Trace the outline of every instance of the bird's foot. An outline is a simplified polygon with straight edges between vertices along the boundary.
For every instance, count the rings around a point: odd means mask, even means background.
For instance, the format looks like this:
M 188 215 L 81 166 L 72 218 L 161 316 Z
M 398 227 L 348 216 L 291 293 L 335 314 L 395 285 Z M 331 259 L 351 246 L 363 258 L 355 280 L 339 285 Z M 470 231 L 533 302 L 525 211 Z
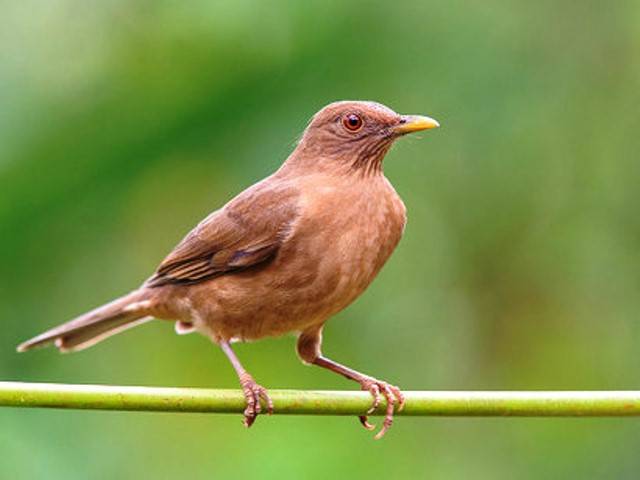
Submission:
M 246 401 L 247 405 L 244 411 L 244 418 L 243 422 L 246 427 L 251 427 L 262 410 L 261 399 L 265 402 L 267 408 L 267 412 L 270 416 L 273 412 L 273 404 L 265 388 L 255 382 L 255 381 L 251 375 L 247 373 L 243 373 L 240 377 L 240 382 Z
M 404 408 L 405 399 L 400 389 L 386 382 L 370 377 L 364 377 L 360 382 L 362 389 L 370 392 L 373 398 L 372 407 L 366 412 L 368 414 L 358 417 L 363 426 L 369 430 L 373 430 L 376 426 L 369 423 L 367 415 L 371 414 L 377 409 L 381 402 L 383 396 L 386 401 L 386 413 L 381 430 L 375 435 L 374 439 L 380 439 L 389 429 L 393 423 L 394 411 L 400 411 Z

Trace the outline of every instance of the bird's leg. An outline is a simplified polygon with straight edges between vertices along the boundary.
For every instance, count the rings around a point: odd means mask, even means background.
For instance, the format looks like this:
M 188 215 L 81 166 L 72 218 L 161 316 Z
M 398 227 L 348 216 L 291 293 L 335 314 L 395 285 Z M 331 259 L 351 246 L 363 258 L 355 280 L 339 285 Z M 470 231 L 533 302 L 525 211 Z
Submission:
M 247 404 L 244 413 L 244 418 L 243 422 L 246 427 L 250 427 L 255 421 L 262 408 L 260 402 L 260 398 L 266 403 L 268 415 L 273 413 L 273 404 L 265 388 L 255 382 L 253 378 L 244 368 L 228 342 L 226 341 L 218 343 L 230 361 L 237 373 Z
M 382 428 L 374 438 L 380 439 L 392 425 L 394 413 L 397 404 L 397 411 L 401 411 L 404 406 L 405 399 L 399 388 L 388 383 L 361 373 L 329 359 L 323 356 L 320 349 L 321 341 L 321 328 L 301 334 L 298 340 L 297 349 L 299 355 L 304 362 L 320 366 L 359 383 L 362 389 L 371 393 L 373 400 L 372 405 L 367 414 L 373 413 L 379 406 L 383 396 L 386 401 L 386 413 Z M 367 415 L 358 417 L 364 427 L 370 430 L 376 427 L 368 422 Z
M 382 397 L 386 399 L 386 415 L 381 429 L 375 437 L 377 439 L 381 438 L 391 426 L 393 422 L 393 417 L 396 406 L 398 411 L 402 410 L 405 400 L 403 395 L 399 388 L 388 383 L 356 371 L 322 356 L 318 356 L 312 363 L 319 366 L 340 374 L 349 379 L 358 382 L 361 386 L 362 390 L 369 391 L 373 397 L 373 403 L 367 414 L 373 413 L 379 405 Z M 364 427 L 371 430 L 375 427 L 369 423 L 366 415 L 358 417 Z

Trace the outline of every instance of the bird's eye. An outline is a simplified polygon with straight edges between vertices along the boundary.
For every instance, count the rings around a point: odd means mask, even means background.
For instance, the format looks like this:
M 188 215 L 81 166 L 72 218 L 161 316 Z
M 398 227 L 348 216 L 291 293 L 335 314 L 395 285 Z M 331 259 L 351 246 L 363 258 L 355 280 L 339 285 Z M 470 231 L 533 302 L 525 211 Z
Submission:
M 363 124 L 363 120 L 359 115 L 352 113 L 344 116 L 342 120 L 343 125 L 347 130 L 351 132 L 355 132 L 361 129 Z

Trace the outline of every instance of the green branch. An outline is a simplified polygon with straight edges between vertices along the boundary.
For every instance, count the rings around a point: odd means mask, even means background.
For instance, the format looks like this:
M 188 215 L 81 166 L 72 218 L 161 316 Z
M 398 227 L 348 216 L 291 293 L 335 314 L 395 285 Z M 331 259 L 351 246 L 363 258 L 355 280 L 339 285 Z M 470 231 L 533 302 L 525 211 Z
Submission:
M 405 409 L 399 414 L 414 416 L 640 416 L 640 391 L 524 391 L 516 392 L 494 391 L 475 392 L 463 391 L 407 391 Z M 238 413 L 244 411 L 245 403 L 241 390 L 83 385 L 7 382 L 0 382 L 0 406 L 135 411 Z M 342 415 L 361 415 L 370 407 L 371 397 L 367 392 L 353 391 L 326 391 L 270 390 L 276 414 Z M 382 414 L 384 409 L 382 404 L 375 414 Z

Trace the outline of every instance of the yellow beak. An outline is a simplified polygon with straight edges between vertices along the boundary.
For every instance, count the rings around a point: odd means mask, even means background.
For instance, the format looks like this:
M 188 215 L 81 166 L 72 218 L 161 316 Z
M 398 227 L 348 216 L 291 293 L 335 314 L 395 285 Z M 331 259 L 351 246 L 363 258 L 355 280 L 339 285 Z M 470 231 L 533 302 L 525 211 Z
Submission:
M 426 116 L 414 115 L 405 115 L 401 117 L 401 123 L 394 127 L 394 131 L 399 134 L 405 134 L 439 127 L 441 125 L 436 120 Z

